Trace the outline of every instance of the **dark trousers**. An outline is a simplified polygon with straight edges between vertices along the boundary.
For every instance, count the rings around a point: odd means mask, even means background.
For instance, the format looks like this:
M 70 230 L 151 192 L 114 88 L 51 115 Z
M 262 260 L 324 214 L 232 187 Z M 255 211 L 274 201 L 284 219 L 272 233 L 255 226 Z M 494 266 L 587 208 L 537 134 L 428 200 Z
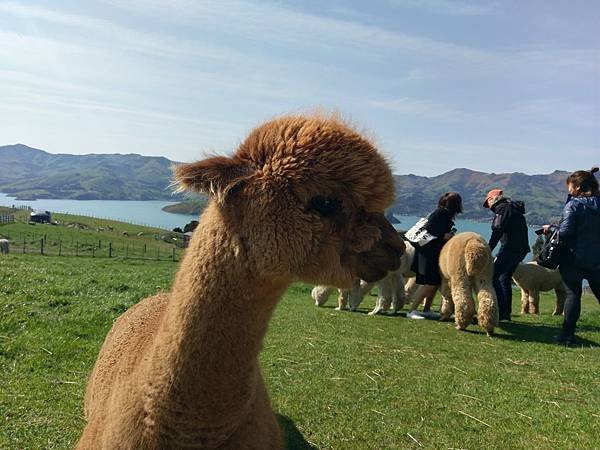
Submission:
M 560 266 L 560 272 L 566 287 L 567 294 L 564 311 L 563 336 L 570 336 L 574 335 L 577 322 L 580 316 L 581 308 L 582 282 L 585 278 L 587 280 L 593 293 L 600 303 L 600 270 L 593 271 L 581 269 L 573 266 Z
M 494 265 L 494 270 L 493 283 L 498 302 L 499 316 L 500 320 L 505 320 L 510 319 L 512 308 L 512 276 L 518 265 L 524 258 L 526 253 L 513 251 L 501 247 L 497 255 Z

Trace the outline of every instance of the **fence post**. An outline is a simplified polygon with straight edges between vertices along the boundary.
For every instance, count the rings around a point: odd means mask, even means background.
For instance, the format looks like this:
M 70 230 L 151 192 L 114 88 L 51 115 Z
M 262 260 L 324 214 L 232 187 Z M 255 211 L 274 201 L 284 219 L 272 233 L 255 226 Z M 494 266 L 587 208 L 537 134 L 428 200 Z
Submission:
M 128 256 L 128 252 L 129 246 L 127 243 L 125 253 L 125 257 L 127 260 Z
M 112 258 L 112 242 L 109 242 L 109 258 Z
M 94 259 L 95 255 L 95 244 L 96 243 L 92 244 L 92 256 Z
M 173 247 L 172 250 L 172 261 L 175 261 L 175 247 Z
M 62 242 L 63 241 L 59 240 L 59 256 L 61 256 L 62 252 Z
M 160 249 L 157 247 L 156 261 L 157 260 L 159 260 L 159 253 Z
M 26 252 L 26 241 L 24 236 L 23 241 L 23 254 L 27 253 Z
M 145 259 L 146 253 L 147 247 L 146 249 L 146 244 L 144 244 L 143 249 L 143 256 Z
M 42 238 L 41 237 L 40 242 L 41 255 L 44 255 L 44 238 Z
M 76 255 L 74 256 L 78 256 L 79 244 L 78 240 L 76 243 Z

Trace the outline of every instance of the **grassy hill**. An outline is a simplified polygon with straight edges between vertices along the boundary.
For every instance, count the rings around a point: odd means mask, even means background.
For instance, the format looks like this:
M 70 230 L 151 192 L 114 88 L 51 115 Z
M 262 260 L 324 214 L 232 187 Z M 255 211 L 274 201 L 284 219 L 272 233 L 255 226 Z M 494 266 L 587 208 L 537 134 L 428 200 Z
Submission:
M 489 219 L 490 212 L 482 208 L 482 204 L 488 191 L 494 188 L 500 188 L 504 190 L 506 195 L 512 198 L 525 201 L 527 219 L 530 224 L 539 224 L 548 223 L 561 215 L 562 209 L 567 193 L 565 181 L 569 173 L 562 171 L 556 171 L 550 174 L 542 175 L 528 175 L 520 173 L 491 174 L 464 169 L 456 169 L 435 177 L 420 177 L 415 175 L 395 176 L 396 198 L 392 210 L 399 214 L 423 216 L 434 209 L 440 196 L 445 192 L 456 191 L 463 197 L 464 213 L 460 218 L 473 219 Z
M 67 256 L 109 257 L 122 258 L 179 259 L 183 253 L 184 239 L 182 234 L 169 231 L 111 220 L 64 214 L 52 214 L 53 224 L 28 224 L 29 210 L 16 210 L 15 223 L 0 225 L 0 238 L 8 238 L 11 242 L 11 253 L 41 254 L 43 245 L 44 255 Z M 3 208 L 0 212 L 10 210 Z
M 150 157 L 133 154 L 91 154 L 85 155 L 51 154 L 44 151 L 18 144 L 0 147 L 0 191 L 15 196 L 20 199 L 36 199 L 41 198 L 123 200 L 174 200 L 169 187 L 172 161 L 162 157 Z
M 149 157 L 132 154 L 98 154 L 82 155 L 50 154 L 43 151 L 19 144 L 0 147 L 0 191 L 16 196 L 21 199 L 50 198 L 122 200 L 182 200 L 181 196 L 173 197 L 169 188 L 172 161 L 162 157 Z M 391 209 L 394 213 L 421 216 L 433 210 L 440 196 L 447 191 L 457 191 L 463 196 L 465 208 L 463 218 L 474 219 L 489 218 L 489 212 L 481 208 L 486 192 L 495 187 L 504 189 L 509 197 L 526 201 L 528 223 L 537 224 L 547 223 L 560 216 L 566 193 L 565 182 L 568 172 L 558 171 L 543 175 L 528 175 L 521 173 L 490 174 L 462 168 L 453 170 L 435 177 L 424 177 L 413 175 L 394 175 L 396 187 L 396 200 Z M 197 215 L 206 203 L 203 199 L 193 199 L 165 208 L 170 212 Z
M 294 283 L 275 312 L 261 356 L 262 366 L 275 411 L 279 413 L 294 444 L 290 448 L 350 449 L 435 448 L 596 448 L 600 438 L 597 396 L 599 385 L 600 308 L 596 300 L 586 296 L 578 328 L 586 347 L 573 349 L 552 345 L 551 338 L 558 332 L 562 318 L 551 316 L 553 296 L 542 295 L 540 316 L 514 317 L 513 323 L 501 325 L 497 337 L 489 338 L 474 325 L 466 332 L 457 332 L 451 323 L 408 320 L 401 316 L 366 316 L 376 297 L 370 296 L 357 313 L 335 312 L 333 303 L 317 309 L 310 298 L 310 286 Z M 177 266 L 171 262 L 99 258 L 45 257 L 13 253 L 0 259 L 0 439 L 1 449 L 45 448 L 50 449 L 72 448 L 84 425 L 82 409 L 85 384 L 100 347 L 115 318 L 144 297 L 169 289 Z M 65 234 L 85 231 L 66 227 Z M 518 311 L 518 298 L 515 294 L 513 311 Z

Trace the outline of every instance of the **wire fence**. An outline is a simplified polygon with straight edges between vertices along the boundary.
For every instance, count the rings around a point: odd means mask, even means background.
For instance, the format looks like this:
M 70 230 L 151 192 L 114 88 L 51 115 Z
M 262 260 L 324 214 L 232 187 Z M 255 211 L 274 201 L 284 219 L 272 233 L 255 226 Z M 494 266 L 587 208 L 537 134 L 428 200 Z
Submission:
M 179 261 L 185 249 L 174 246 L 164 247 L 123 241 L 115 242 L 108 240 L 48 239 L 47 237 L 33 238 L 25 236 L 21 239 L 10 239 L 10 252 L 16 253 L 46 256 L 85 257 L 100 258 L 115 258 L 163 261 Z

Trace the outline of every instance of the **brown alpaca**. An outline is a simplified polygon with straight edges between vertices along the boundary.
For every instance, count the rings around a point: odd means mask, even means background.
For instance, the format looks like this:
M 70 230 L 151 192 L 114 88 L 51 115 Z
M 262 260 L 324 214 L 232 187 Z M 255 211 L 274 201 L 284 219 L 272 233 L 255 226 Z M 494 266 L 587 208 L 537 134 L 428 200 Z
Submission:
M 387 163 L 368 140 L 334 118 L 293 116 L 276 119 L 255 129 L 231 157 L 215 157 L 176 168 L 176 178 L 182 187 L 212 195 L 179 269 L 170 294 L 151 296 L 131 308 L 116 321 L 105 341 L 89 381 L 85 401 L 86 426 L 78 444 L 78 449 L 164 449 L 187 448 L 235 449 L 283 449 L 283 437 L 273 413 L 258 362 L 258 356 L 272 313 L 288 285 L 295 280 L 347 287 L 358 277 L 374 281 L 399 266 L 404 245 L 382 213 L 394 198 L 393 180 Z
M 455 322 L 457 330 L 464 330 L 470 324 L 475 313 L 475 305 L 473 299 L 473 292 L 475 292 L 479 303 L 477 312 L 479 325 L 485 329 L 488 335 L 492 335 L 494 328 L 498 322 L 498 311 L 496 295 L 492 284 L 493 270 L 493 258 L 487 242 L 478 234 L 471 232 L 463 232 L 452 237 L 444 246 L 440 254 L 439 265 L 442 278 L 441 292 L 442 296 L 441 320 L 448 320 L 454 311 L 455 317 Z

